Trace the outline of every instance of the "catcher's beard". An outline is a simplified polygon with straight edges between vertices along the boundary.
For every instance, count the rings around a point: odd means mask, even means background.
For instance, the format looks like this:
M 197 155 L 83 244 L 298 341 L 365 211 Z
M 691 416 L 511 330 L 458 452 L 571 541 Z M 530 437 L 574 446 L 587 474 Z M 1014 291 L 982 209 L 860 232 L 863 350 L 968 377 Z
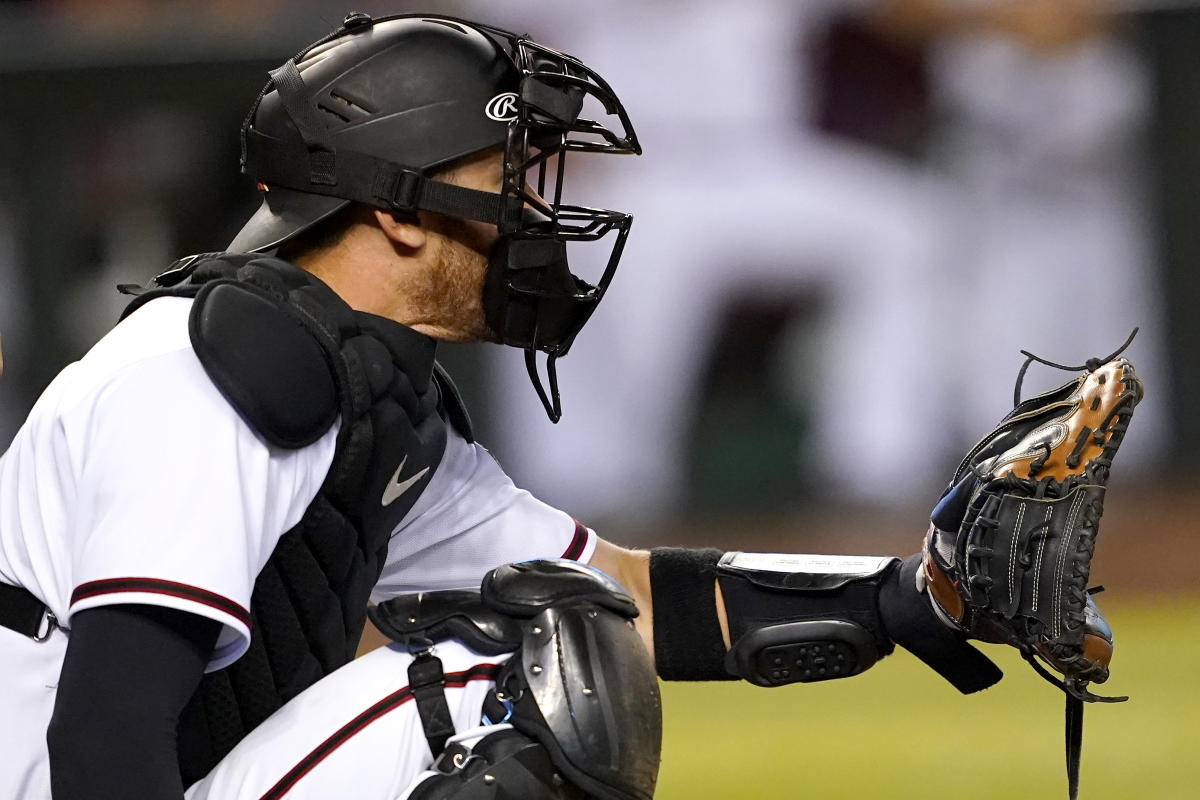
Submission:
M 430 253 L 430 269 L 424 282 L 410 291 L 409 299 L 420 321 L 437 327 L 442 340 L 461 342 L 480 341 L 499 342 L 499 337 L 486 322 L 482 299 L 482 286 L 488 263 L 488 254 L 479 250 L 467 231 L 460 231 L 458 221 L 442 217 L 428 226 Z

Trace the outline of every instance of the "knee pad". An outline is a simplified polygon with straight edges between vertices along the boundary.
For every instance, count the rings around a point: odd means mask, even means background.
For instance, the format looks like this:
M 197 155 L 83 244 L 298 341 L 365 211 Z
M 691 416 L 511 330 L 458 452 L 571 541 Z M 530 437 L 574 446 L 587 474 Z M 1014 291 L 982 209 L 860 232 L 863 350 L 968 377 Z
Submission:
M 607 800 L 648 800 L 654 795 L 661 750 L 661 705 L 655 673 L 645 646 L 632 621 L 638 612 L 632 599 L 619 584 L 599 571 L 569 560 L 523 562 L 498 568 L 485 577 L 482 587 L 483 602 L 520 620 L 524 635 L 519 653 L 503 667 L 498 684 L 510 723 L 545 746 L 556 766 L 591 797 Z
M 483 706 L 487 721 L 508 724 L 543 747 L 556 771 L 590 797 L 606 800 L 648 800 L 654 795 L 661 750 L 661 704 L 653 665 L 632 620 L 639 613 L 631 597 L 620 585 L 596 569 L 567 560 L 540 560 L 501 566 L 486 575 L 480 592 L 432 592 L 387 601 L 371 610 L 371 619 L 381 631 L 419 653 L 414 666 L 423 660 L 428 667 L 428 651 L 439 639 L 458 638 L 469 647 L 489 654 L 514 653 L 498 674 L 496 689 Z

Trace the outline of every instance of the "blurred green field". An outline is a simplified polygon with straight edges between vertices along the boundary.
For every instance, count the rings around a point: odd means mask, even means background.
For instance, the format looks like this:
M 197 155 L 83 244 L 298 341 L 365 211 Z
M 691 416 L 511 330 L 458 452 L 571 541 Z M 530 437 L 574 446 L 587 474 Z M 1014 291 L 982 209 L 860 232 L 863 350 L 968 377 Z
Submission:
M 728 800 L 732 798 L 857 798 L 899 800 L 956 797 L 974 800 L 1066 797 L 1062 693 L 1043 680 L 1010 649 L 985 644 L 986 651 L 1006 671 L 1005 680 L 980 695 L 965 697 L 902 650 L 858 678 L 769 690 L 742 684 L 663 684 L 665 739 L 658 800 Z M 1080 800 L 1193 800 L 1200 797 L 1200 691 L 1196 678 L 1200 655 L 1200 596 L 1124 599 L 1106 595 L 1099 600 L 1117 635 L 1112 677 L 1097 693 L 1131 695 L 1129 703 L 1085 707 Z

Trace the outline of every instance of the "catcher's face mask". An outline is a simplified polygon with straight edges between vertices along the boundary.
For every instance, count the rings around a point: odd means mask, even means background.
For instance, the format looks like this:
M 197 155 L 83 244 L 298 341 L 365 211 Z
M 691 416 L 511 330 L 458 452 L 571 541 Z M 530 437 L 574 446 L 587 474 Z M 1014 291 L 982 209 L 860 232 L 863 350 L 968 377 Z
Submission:
M 616 268 L 631 222 L 631 215 L 569 203 L 563 193 L 567 156 L 575 153 L 639 154 L 641 149 L 623 106 L 602 78 L 578 60 L 511 32 L 445 16 L 407 15 L 377 19 L 355 13 L 342 27 L 272 72 L 243 129 L 244 169 L 264 186 L 263 206 L 229 248 L 241 252 L 261 252 L 278 246 L 354 201 L 393 211 L 425 210 L 496 225 L 500 235 L 485 278 L 483 301 L 487 321 L 501 342 L 524 349 L 530 377 L 552 421 L 562 415 L 554 361 L 564 355 L 604 294 Z M 504 180 L 499 194 L 433 181 L 429 176 L 454 161 L 498 146 L 504 149 Z M 536 351 L 547 353 L 548 394 L 535 362 Z M 607 238 L 608 247 L 592 244 Z
M 505 148 L 504 183 L 501 194 L 505 212 L 498 224 L 501 236 L 489 262 L 483 295 L 486 320 L 503 343 L 525 349 L 528 373 L 552 422 L 562 417 L 555 363 L 568 349 L 602 298 L 614 274 L 632 222 L 630 214 L 567 203 L 563 195 L 568 153 L 641 153 L 624 108 L 602 78 L 574 58 L 516 36 L 509 41 L 522 76 L 518 93 L 505 98 L 512 116 Z M 574 272 L 568 262 L 568 246 L 607 239 L 609 247 L 578 248 Z M 535 353 L 547 352 L 548 395 L 538 372 Z M 596 120 L 616 120 L 619 132 Z

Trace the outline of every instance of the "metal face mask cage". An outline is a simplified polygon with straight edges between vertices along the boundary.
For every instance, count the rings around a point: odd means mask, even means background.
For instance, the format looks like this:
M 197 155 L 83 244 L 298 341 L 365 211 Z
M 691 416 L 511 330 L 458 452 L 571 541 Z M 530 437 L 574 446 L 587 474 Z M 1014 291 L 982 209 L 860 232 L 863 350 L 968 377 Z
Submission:
M 513 55 L 523 76 L 516 104 L 516 117 L 509 129 L 506 145 L 502 194 L 509 209 L 523 209 L 500 223 L 502 239 L 489 265 L 483 300 L 489 323 L 504 343 L 524 349 L 527 372 L 551 420 L 557 422 L 562 415 L 555 363 L 564 356 L 606 292 L 621 256 L 633 218 L 627 213 L 567 203 L 563 195 L 567 153 L 640 154 L 641 149 L 624 108 L 604 79 L 573 57 L 520 37 L 511 41 Z M 571 271 L 567 257 L 567 244 L 596 242 L 611 235 L 611 249 L 598 276 L 589 281 Z M 597 100 L 601 110 L 619 123 L 619 132 L 595 120 L 579 116 L 587 99 Z M 548 394 L 537 369 L 536 354 L 539 350 L 547 354 Z

